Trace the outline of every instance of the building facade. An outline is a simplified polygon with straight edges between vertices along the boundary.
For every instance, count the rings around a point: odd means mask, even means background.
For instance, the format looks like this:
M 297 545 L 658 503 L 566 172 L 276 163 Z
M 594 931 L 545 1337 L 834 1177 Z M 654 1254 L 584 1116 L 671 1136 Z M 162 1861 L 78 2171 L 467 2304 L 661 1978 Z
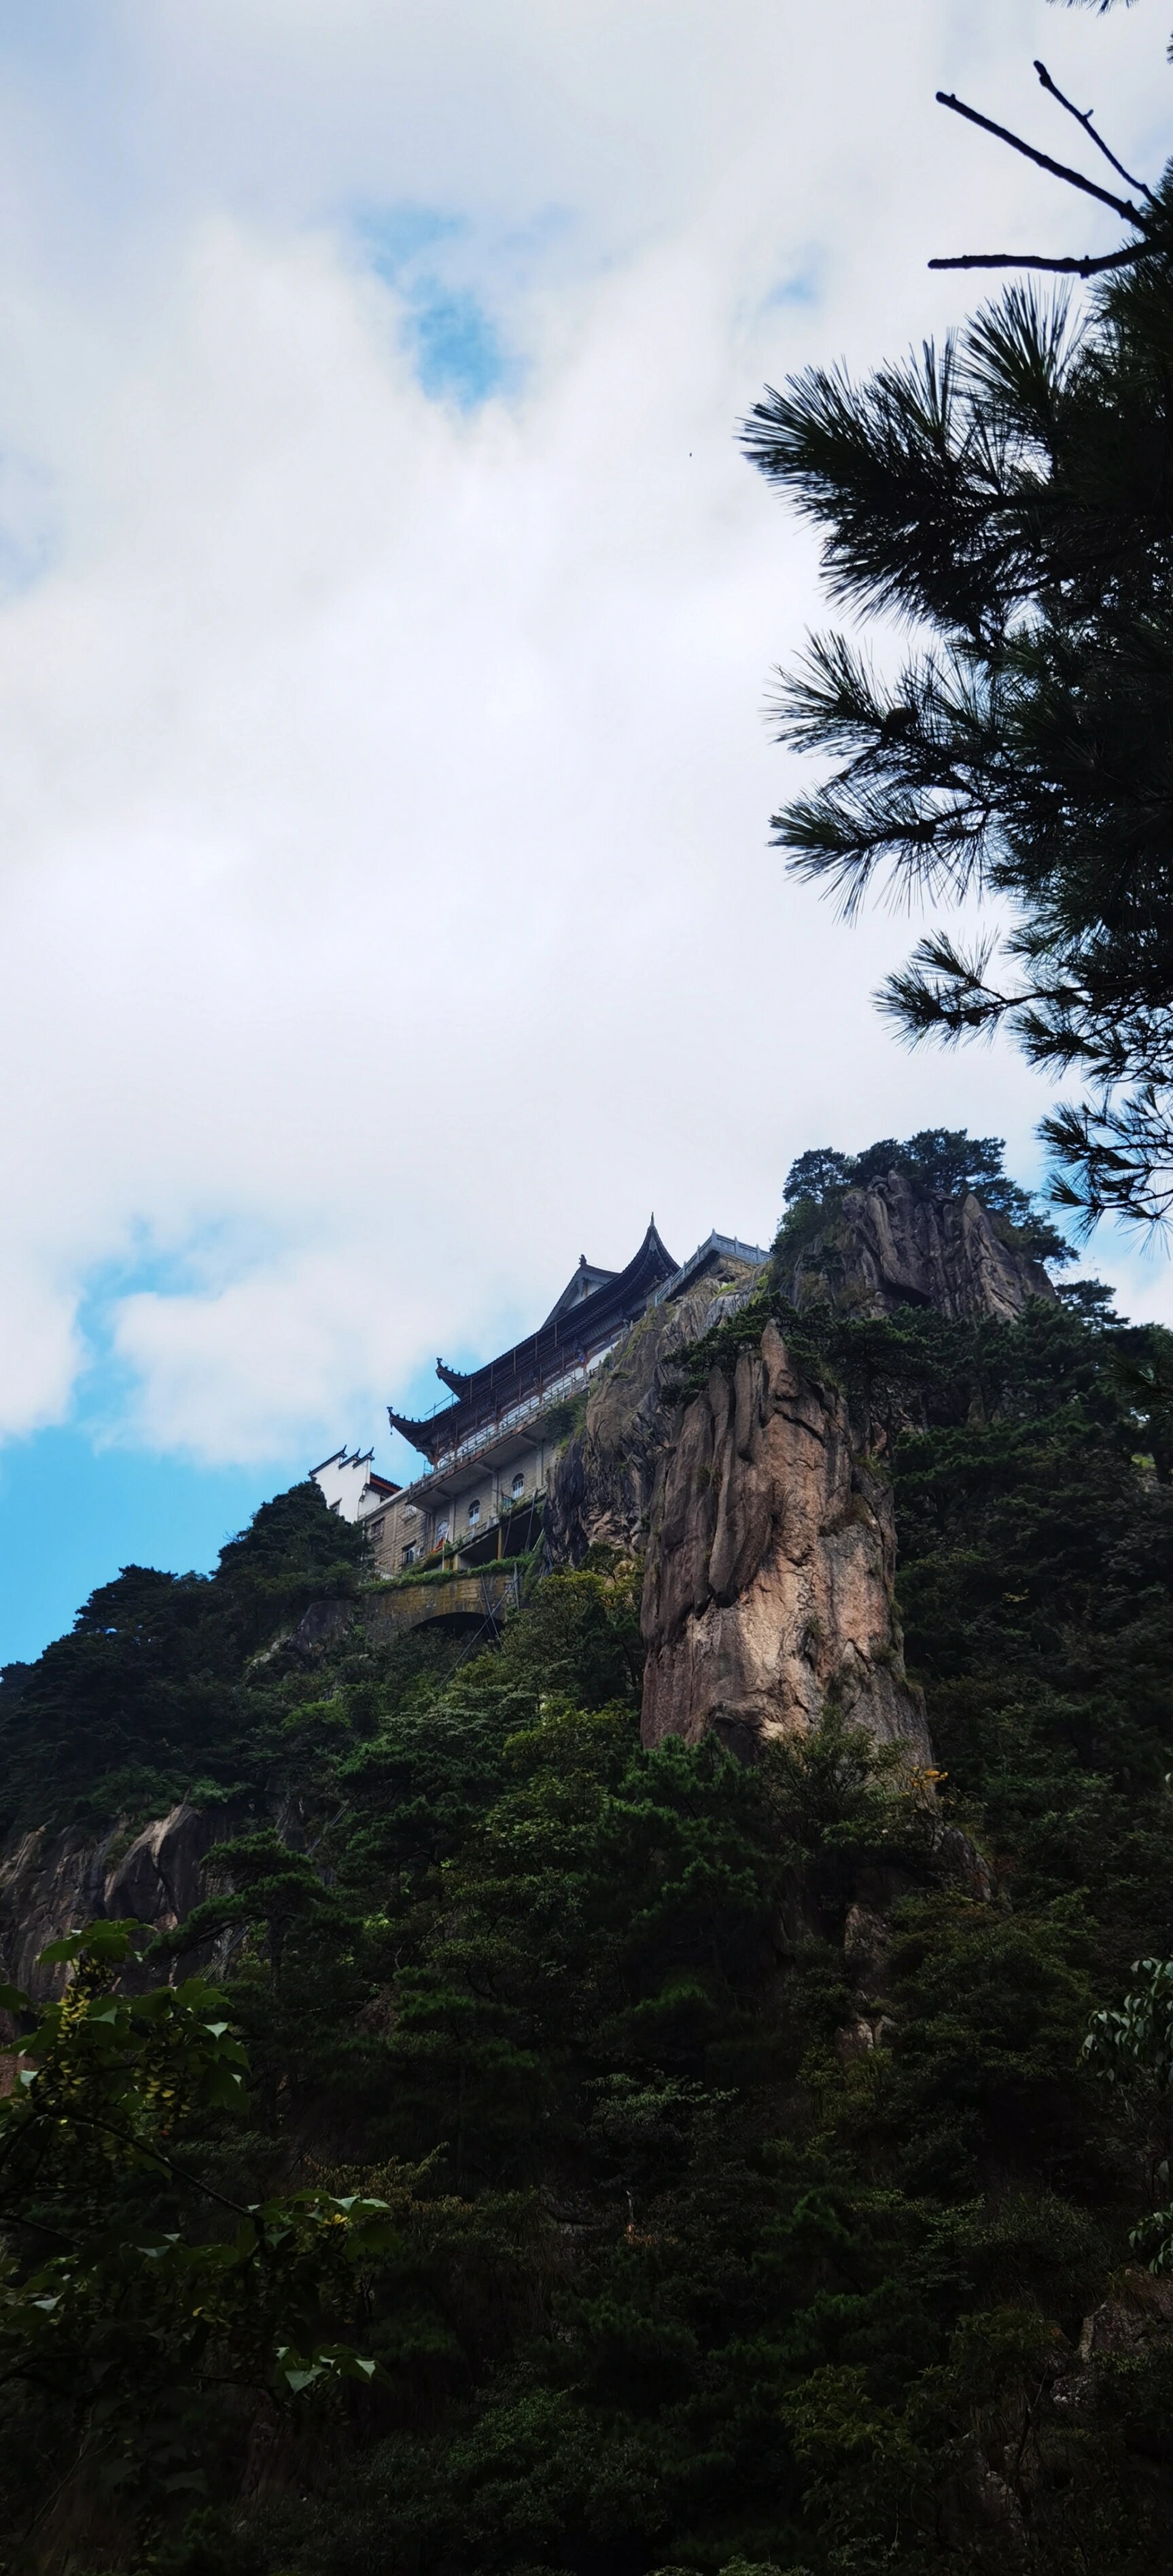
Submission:
M 724 1269 L 762 1266 L 769 1256 L 759 1248 L 713 1233 L 682 1266 L 675 1263 L 652 1221 L 633 1259 L 618 1273 L 587 1264 L 585 1256 L 538 1331 L 476 1371 L 459 1373 L 438 1359 L 436 1372 L 453 1399 L 422 1420 L 410 1419 L 388 1407 L 389 1421 L 427 1461 L 423 1473 L 401 1488 L 374 1474 L 369 1453 L 338 1452 L 313 1473 L 331 1507 L 364 1524 L 377 1572 L 388 1577 L 429 1561 L 472 1567 L 527 1551 L 537 1533 L 548 1476 L 567 1435 L 573 1400 L 645 1310 L 711 1274 L 717 1288 Z

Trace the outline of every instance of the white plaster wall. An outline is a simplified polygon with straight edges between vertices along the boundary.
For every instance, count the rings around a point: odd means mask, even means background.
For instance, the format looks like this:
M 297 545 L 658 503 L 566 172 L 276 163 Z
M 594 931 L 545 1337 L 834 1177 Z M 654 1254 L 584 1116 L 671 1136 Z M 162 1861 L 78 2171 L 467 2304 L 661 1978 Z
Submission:
M 370 1464 L 370 1452 L 347 1457 L 345 1453 L 326 1462 L 313 1473 L 313 1480 L 319 1486 L 329 1507 L 337 1510 L 342 1518 L 355 1523 L 362 1516 L 364 1495 L 367 1487 Z

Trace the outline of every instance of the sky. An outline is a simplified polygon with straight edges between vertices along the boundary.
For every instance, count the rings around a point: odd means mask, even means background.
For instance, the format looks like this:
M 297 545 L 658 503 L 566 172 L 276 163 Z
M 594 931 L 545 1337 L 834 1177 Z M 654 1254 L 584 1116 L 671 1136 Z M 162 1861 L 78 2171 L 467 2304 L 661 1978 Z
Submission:
M 882 908 L 847 929 L 769 846 L 769 817 L 797 775 L 764 720 L 771 675 L 821 616 L 814 542 L 739 455 L 735 425 L 767 383 L 814 359 L 863 369 L 965 316 L 972 281 L 926 272 L 932 254 L 1008 243 L 1061 252 L 1106 246 L 1113 221 L 933 103 L 951 89 L 1065 158 L 1083 148 L 1031 71 L 1037 55 L 1147 175 L 1166 157 L 1173 92 L 1157 0 L 1107 18 L 1022 0 L 428 0 L 8 0 L 0 20 L 0 1121 L 0 1660 L 31 1656 L 124 1561 L 205 1566 L 253 1508 L 345 1441 L 402 1477 L 413 1467 L 383 1408 L 431 1409 L 435 1353 L 467 1365 L 533 1328 L 579 1259 L 622 1267 L 652 1214 L 681 1259 L 713 1227 L 768 1243 L 794 1155 L 939 1123 L 1003 1135 L 1017 1177 L 1040 1177 L 1034 1129 L 1051 1096 L 1011 1051 L 909 1056 L 868 999 L 920 925 Z M 1090 1260 L 1131 1313 L 1173 1320 L 1169 1256 L 1107 1235 Z

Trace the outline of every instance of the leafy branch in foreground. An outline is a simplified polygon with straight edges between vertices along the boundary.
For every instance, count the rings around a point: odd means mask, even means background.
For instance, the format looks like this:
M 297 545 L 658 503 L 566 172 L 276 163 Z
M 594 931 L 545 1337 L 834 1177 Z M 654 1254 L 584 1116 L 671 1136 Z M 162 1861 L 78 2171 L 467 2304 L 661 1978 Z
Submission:
M 390 2243 L 386 2203 L 304 2189 L 245 2204 L 208 2178 L 206 2145 L 191 2142 L 200 2122 L 247 2108 L 247 2061 L 216 1990 L 199 1977 L 139 1995 L 122 1991 L 118 1979 L 133 1963 L 138 1925 L 102 1922 L 50 1946 L 42 1961 L 70 1969 L 65 1993 L 38 2009 L 16 1986 L 0 1987 L 0 2007 L 28 2029 L 10 2044 L 17 2080 L 0 2102 L 0 2384 L 24 2379 L 69 2410 L 81 2454 L 128 2473 L 146 2459 L 129 2457 L 144 2426 L 155 2432 L 159 2398 L 231 2383 L 287 2400 L 329 2379 L 373 2377 L 375 2369 L 337 2330 L 354 2313 L 356 2273 Z M 191 2484 L 199 2474 L 181 2466 L 170 2483 Z
M 1170 2179 L 1170 2118 L 1173 2107 L 1173 1960 L 1150 1958 L 1135 1961 L 1132 1974 L 1140 1981 L 1117 2006 L 1095 2014 L 1082 2049 L 1090 2068 L 1103 2081 L 1129 2097 L 1148 2097 L 1151 2124 L 1159 2130 L 1160 2159 L 1154 2166 L 1154 2182 L 1167 2187 Z M 1173 2272 L 1173 2206 L 1154 2209 L 1132 2232 L 1131 2245 L 1147 2256 L 1150 2270 L 1158 2274 Z

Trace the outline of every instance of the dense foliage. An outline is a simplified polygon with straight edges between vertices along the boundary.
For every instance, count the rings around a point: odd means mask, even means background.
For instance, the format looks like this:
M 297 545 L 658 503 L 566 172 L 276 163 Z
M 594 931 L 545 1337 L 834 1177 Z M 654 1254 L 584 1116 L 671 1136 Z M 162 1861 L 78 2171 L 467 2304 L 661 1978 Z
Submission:
M 289 1550 L 238 1593 L 248 1538 L 211 1583 L 175 1588 L 176 1627 L 150 1629 L 148 1680 L 132 1700 L 135 1762 L 178 1786 L 189 1712 L 188 1775 L 252 1808 L 218 1855 L 203 1914 L 156 1955 L 215 1937 L 229 2016 L 252 2066 L 246 2123 L 202 2099 L 170 2107 L 164 2149 L 192 2189 L 144 2163 L 115 2180 L 146 2246 L 223 2239 L 222 2201 L 272 2209 L 283 2192 L 382 2202 L 385 2215 L 334 2318 L 377 2375 L 287 2395 L 272 2371 L 193 2370 L 180 2316 L 162 2366 L 131 2359 L 144 2256 L 125 2292 L 108 2280 L 100 2350 L 80 2338 L 70 2372 L 11 2376 L 0 2468 L 13 2568 L 167 2570 L 167 2576 L 594 2576 L 769 2567 L 824 2576 L 1028 2566 L 1043 2576 L 1135 2576 L 1162 2565 L 1173 2494 L 1173 2351 L 1130 2240 L 1159 2253 L 1170 2113 L 1163 1989 L 1136 1985 L 1132 1961 L 1173 1955 L 1169 1772 L 1173 1767 L 1173 1501 L 1166 1336 L 1117 1326 L 1099 1300 L 1070 1295 L 1011 1326 L 915 1314 L 878 1324 L 807 1314 L 794 1329 L 806 1366 L 839 1379 L 895 1475 L 909 1662 L 925 1684 L 943 1783 L 910 1777 L 837 1726 L 746 1771 L 711 1745 L 639 1750 L 636 1579 L 613 1565 L 546 1577 L 489 1655 L 427 1635 L 390 1650 L 354 1627 L 311 1660 L 285 1642 L 311 1573 L 353 1588 L 336 1529 L 311 1488 L 271 1508 Z M 8 1724 L 11 1762 L 30 1785 L 40 1713 L 64 1708 L 63 1651 L 84 1675 L 91 1632 L 136 1675 L 137 1574 L 22 1678 Z M 109 1797 L 108 1695 L 79 1701 L 66 1780 L 84 1813 Z M 1103 2359 L 1079 2363 L 1080 2320 L 1111 2295 L 1124 2324 Z M 53 2246 L 12 2229 L 16 2294 L 45 2274 Z M 727 1357 L 762 1318 L 742 1312 L 706 1356 Z M 93 2373 L 124 2336 L 125 2365 L 96 2402 Z

